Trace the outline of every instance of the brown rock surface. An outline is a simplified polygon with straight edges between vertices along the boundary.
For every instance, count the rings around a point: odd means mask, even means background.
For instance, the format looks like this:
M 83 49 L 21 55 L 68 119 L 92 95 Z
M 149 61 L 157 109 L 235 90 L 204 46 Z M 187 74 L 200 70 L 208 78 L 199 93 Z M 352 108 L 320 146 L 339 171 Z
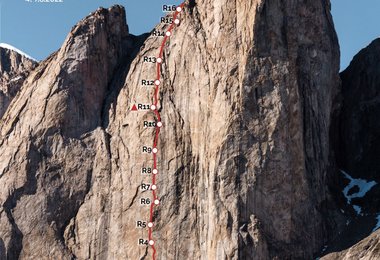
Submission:
M 190 2 L 165 49 L 159 107 L 164 125 L 159 140 L 158 192 L 161 202 L 155 213 L 155 224 L 153 236 L 156 241 L 158 259 L 311 259 L 322 247 L 327 239 L 326 204 L 329 199 L 326 184 L 330 163 L 329 128 L 333 100 L 338 90 L 339 49 L 330 14 L 328 1 L 293 1 L 289 3 L 271 0 L 253 1 L 204 0 Z M 69 35 L 61 49 L 44 62 L 28 77 L 20 93 L 4 116 L 0 129 L 0 194 L 0 259 L 150 259 L 152 251 L 136 243 L 139 238 L 147 239 L 147 229 L 136 229 L 136 220 L 147 220 L 150 207 L 139 205 L 140 198 L 151 198 L 151 193 L 140 190 L 141 182 L 150 183 L 151 176 L 141 175 L 141 167 L 152 165 L 151 155 L 142 153 L 142 146 L 152 146 L 154 129 L 144 128 L 143 121 L 155 119 L 151 111 L 130 112 L 134 103 L 152 104 L 154 89 L 141 85 L 141 80 L 155 78 L 155 65 L 143 62 L 143 56 L 157 56 L 161 40 L 151 35 L 136 54 L 140 39 L 128 35 L 123 8 L 116 6 L 109 10 L 100 9 L 78 24 Z M 156 30 L 165 30 L 165 25 L 159 25 Z
M 16 95 L 20 89 L 23 82 L 31 70 L 35 68 L 38 63 L 21 54 L 15 51 L 5 47 L 7 45 L 2 46 L 4 47 L 0 46 L 0 98 L 0 120 L 5 112 L 11 101 Z
M 101 116 L 106 95 L 109 90 L 113 76 L 122 62 L 130 58 L 128 52 L 132 46 L 133 40 L 128 34 L 124 9 L 118 5 L 109 10 L 100 9 L 79 23 L 70 33 L 61 49 L 46 60 L 35 70 L 30 75 L 25 82 L 22 89 L 4 116 L 0 129 L 0 180 L 2 188 L 0 192 L 0 242 L 5 250 L 0 250 L 0 259 L 72 259 L 73 255 L 64 239 L 65 229 L 77 212 L 89 191 L 94 178 L 107 164 L 98 164 L 107 158 L 107 134 L 100 128 L 102 121 Z
M 379 259 L 380 253 L 380 229 L 369 236 L 348 249 L 333 253 L 327 255 L 320 259 L 327 260 L 337 260 L 335 259 L 344 260 L 360 259 L 363 260 L 375 260 Z

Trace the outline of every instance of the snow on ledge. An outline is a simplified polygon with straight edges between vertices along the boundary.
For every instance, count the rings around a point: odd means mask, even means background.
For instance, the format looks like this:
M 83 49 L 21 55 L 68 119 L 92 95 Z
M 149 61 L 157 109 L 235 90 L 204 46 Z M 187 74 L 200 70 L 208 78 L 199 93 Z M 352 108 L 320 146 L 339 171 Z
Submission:
M 4 43 L 0 43 L 0 48 L 2 48 L 14 51 L 27 58 L 36 62 L 38 62 L 38 61 L 24 52 L 11 45 Z
M 341 169 L 342 174 L 351 182 L 344 188 L 343 192 L 345 197 L 346 197 L 348 204 L 351 204 L 351 199 L 356 198 L 363 198 L 370 189 L 377 184 L 375 181 L 369 181 L 362 179 L 356 179 L 352 177 L 346 172 L 342 170 Z M 349 195 L 348 194 L 351 188 L 355 187 L 356 185 L 359 189 L 359 191 L 353 194 Z
M 369 181 L 362 179 L 356 179 L 352 177 L 346 172 L 342 169 L 341 172 L 350 182 L 344 189 L 342 192 L 347 200 L 347 204 L 351 205 L 351 200 L 354 198 L 361 198 L 365 196 L 368 191 L 372 189 L 372 187 L 376 185 L 378 183 L 374 181 Z M 362 210 L 360 206 L 356 205 L 352 205 L 352 206 L 358 215 L 362 215 Z M 359 189 L 358 191 L 354 193 L 349 195 L 349 191 L 355 186 Z

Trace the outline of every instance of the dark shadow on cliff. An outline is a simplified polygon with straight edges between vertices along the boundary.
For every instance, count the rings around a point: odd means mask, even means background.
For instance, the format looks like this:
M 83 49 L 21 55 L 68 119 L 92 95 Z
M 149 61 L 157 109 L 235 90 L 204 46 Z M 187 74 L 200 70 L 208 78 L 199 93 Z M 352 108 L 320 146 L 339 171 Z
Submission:
M 0 251 L 1 252 L 6 252 L 6 259 L 19 259 L 20 255 L 22 251 L 24 235 L 20 229 L 17 222 L 18 220 L 14 218 L 13 212 L 17 205 L 17 204 L 23 196 L 28 196 L 36 194 L 37 186 L 36 174 L 38 167 L 38 162 L 40 158 L 37 149 L 33 143 L 30 143 L 30 149 L 28 155 L 29 162 L 27 165 L 27 171 L 26 181 L 23 186 L 14 190 L 9 196 L 3 204 L 3 208 L 6 215 L 11 226 L 10 240 L 8 247 L 6 251 Z M 0 250 L 1 248 L 1 242 L 0 244 Z
M 122 61 L 119 65 L 110 84 L 109 84 L 106 96 L 106 100 L 104 102 L 101 115 L 102 115 L 102 127 L 105 128 L 109 125 L 110 117 L 109 119 L 109 114 L 111 107 L 115 109 L 117 105 L 117 98 L 122 88 L 124 87 L 126 79 L 133 61 L 140 52 L 141 48 L 143 48 L 145 41 L 150 35 L 150 33 L 146 33 L 139 36 L 130 35 L 129 34 L 125 40 L 124 45 L 125 52 L 126 54 Z
M 0 260 L 6 260 L 5 249 L 5 245 L 3 239 L 0 238 Z
M 323 255 L 334 252 L 338 252 L 348 249 L 367 237 L 372 233 L 377 223 L 377 217 L 380 211 L 380 128 L 380 121 L 377 117 L 380 113 L 380 39 L 376 39 L 370 45 L 359 52 L 353 59 L 347 69 L 340 73 L 342 88 L 340 99 L 336 101 L 340 106 L 334 114 L 331 134 L 333 142 L 333 151 L 337 164 L 337 168 L 329 183 L 330 188 L 336 203 L 343 213 L 341 217 L 334 220 L 338 222 L 338 228 Z M 342 170 L 355 179 L 360 179 L 368 182 L 373 181 L 377 183 L 362 197 L 352 199 L 349 206 L 342 190 L 351 182 L 343 175 Z M 354 194 L 360 190 L 358 185 L 349 190 L 349 194 Z M 356 213 L 352 205 L 360 206 L 361 214 Z
M 245 210 L 259 219 L 270 258 L 287 259 L 313 259 L 330 235 L 329 226 L 334 227 L 327 216 L 330 209 L 337 211 L 327 189 L 326 172 L 331 160 L 326 159 L 329 148 L 324 141 L 328 134 L 328 128 L 325 123 L 330 117 L 330 101 L 338 90 L 339 76 L 339 55 L 338 42 L 326 1 L 309 1 L 308 4 L 322 9 L 325 14 L 325 27 L 321 28 L 314 27 L 310 22 L 313 16 L 311 9 L 302 8 L 303 14 L 302 18 L 288 9 L 286 1 L 262 1 L 257 10 L 253 38 L 257 39 L 247 66 L 253 70 L 247 72 L 242 85 L 246 86 L 242 95 L 244 122 L 256 121 L 264 134 L 254 136 L 259 147 L 260 167 L 256 172 L 255 187 L 250 193 L 254 202 L 251 207 Z M 283 110 L 276 119 L 276 126 L 269 137 L 268 133 L 268 105 L 265 103 L 276 95 L 285 103 Z M 279 212 L 286 212 L 291 220 L 287 226 L 284 222 L 279 230 L 272 231 Z M 240 246 L 243 257 L 254 251 L 242 242 Z M 312 54 L 314 49 L 326 50 L 324 53 L 328 59 Z M 287 73 L 282 74 L 277 69 L 287 61 Z M 270 140 L 275 148 L 265 152 L 265 145 Z M 273 206 L 280 197 L 285 204 Z M 266 195 L 264 199 L 256 199 L 260 193 Z M 254 81 L 261 77 L 267 80 L 258 83 Z M 290 234 L 286 239 L 278 238 L 284 234 Z M 306 42 L 304 38 L 313 39 L 312 43 Z M 297 92 L 297 96 L 288 94 Z M 324 75 L 320 79 L 316 75 Z

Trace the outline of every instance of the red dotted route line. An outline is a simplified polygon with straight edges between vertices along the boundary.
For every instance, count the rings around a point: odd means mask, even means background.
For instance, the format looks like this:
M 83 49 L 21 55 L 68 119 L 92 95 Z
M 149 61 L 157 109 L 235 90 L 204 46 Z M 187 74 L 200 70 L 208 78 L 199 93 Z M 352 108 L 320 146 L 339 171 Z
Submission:
M 152 190 L 153 200 L 150 207 L 150 213 L 148 227 L 148 233 L 149 245 L 153 248 L 153 253 L 152 258 L 155 260 L 156 258 L 156 251 L 155 242 L 152 237 L 153 229 L 153 215 L 154 207 L 160 203 L 157 197 L 156 190 L 157 190 L 156 181 L 156 176 L 158 172 L 157 167 L 157 154 L 158 150 L 157 147 L 160 130 L 162 126 L 161 117 L 159 112 L 157 108 L 158 102 L 159 87 L 161 83 L 161 65 L 163 61 L 163 54 L 167 40 L 172 35 L 172 31 L 174 27 L 180 23 L 180 20 L 177 18 L 180 12 L 182 12 L 185 3 L 183 3 L 176 8 L 173 17 L 173 21 L 172 23 L 166 32 L 163 40 L 161 45 L 159 54 L 156 60 L 157 62 L 157 73 L 155 83 L 154 103 L 151 107 L 155 114 L 157 118 L 156 131 L 153 144 L 153 170 L 151 190 Z

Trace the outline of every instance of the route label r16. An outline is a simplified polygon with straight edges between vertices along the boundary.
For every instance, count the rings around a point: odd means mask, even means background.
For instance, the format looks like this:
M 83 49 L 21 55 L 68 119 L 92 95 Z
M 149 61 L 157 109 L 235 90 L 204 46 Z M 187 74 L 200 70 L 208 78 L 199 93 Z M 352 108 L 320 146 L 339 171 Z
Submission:
M 163 5 L 162 7 L 162 11 L 165 12 L 172 12 L 176 10 L 176 5 Z

